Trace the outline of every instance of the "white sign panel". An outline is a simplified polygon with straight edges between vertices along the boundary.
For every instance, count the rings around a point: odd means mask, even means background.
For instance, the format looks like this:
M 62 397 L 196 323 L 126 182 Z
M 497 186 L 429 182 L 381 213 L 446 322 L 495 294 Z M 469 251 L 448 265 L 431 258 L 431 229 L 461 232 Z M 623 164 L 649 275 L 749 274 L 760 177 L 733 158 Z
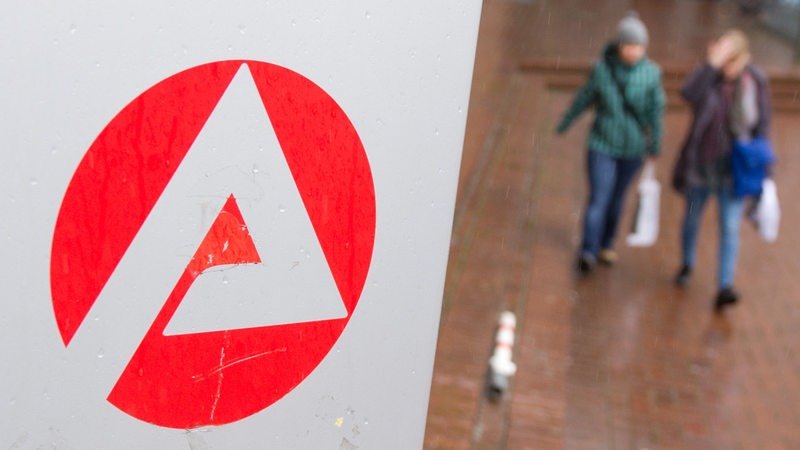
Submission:
M 481 2 L 466 0 L 454 2 L 349 2 L 334 6 L 327 2 L 118 2 L 114 4 L 13 2 L 2 19 L 2 50 L 8 64 L 2 74 L 3 137 L 0 235 L 6 243 L 0 265 L 3 283 L 0 448 L 106 449 L 419 448 L 422 443 Z

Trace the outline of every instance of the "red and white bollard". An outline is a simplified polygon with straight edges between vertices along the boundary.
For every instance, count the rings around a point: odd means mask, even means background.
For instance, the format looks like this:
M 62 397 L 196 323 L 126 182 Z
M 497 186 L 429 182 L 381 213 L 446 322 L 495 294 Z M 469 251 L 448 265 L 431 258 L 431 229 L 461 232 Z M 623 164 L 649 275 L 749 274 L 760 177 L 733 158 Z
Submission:
M 506 311 L 500 314 L 497 333 L 496 333 L 494 350 L 489 362 L 490 371 L 489 390 L 490 397 L 497 398 L 507 390 L 509 382 L 509 378 L 514 375 L 517 369 L 516 365 L 512 360 L 512 354 L 515 337 L 516 317 L 512 312 Z

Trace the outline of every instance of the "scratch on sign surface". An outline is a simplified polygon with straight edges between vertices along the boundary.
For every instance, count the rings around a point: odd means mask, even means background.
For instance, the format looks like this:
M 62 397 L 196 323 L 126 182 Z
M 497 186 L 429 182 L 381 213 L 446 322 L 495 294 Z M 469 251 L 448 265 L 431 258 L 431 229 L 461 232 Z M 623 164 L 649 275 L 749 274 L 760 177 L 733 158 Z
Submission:
M 205 375 L 196 375 L 192 378 L 197 382 L 203 381 L 211 376 L 221 372 L 225 369 L 252 359 L 279 352 L 284 352 L 288 349 L 285 347 L 261 352 L 235 359 L 225 364 L 222 361 L 222 356 L 224 356 L 224 348 L 222 349 L 223 355 L 221 355 L 220 363 L 219 367 L 215 368 Z
M 223 381 L 224 375 L 221 371 L 223 366 L 223 362 L 225 353 L 225 347 L 223 346 L 220 352 L 220 369 L 216 372 L 220 372 L 218 380 L 217 388 L 214 399 L 214 402 L 211 409 L 210 415 L 210 419 L 213 420 L 216 408 L 220 398 L 221 394 L 221 389 Z

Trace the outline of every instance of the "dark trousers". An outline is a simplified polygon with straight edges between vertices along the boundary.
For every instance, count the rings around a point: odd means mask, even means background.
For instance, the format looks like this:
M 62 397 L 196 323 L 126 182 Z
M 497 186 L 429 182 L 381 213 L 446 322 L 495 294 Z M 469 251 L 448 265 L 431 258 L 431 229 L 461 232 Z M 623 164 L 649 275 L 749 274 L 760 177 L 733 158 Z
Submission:
M 584 218 L 582 253 L 591 255 L 596 257 L 600 250 L 613 248 L 614 239 L 624 203 L 626 191 L 642 165 L 642 158 L 615 158 L 600 152 L 588 151 L 587 166 L 590 195 Z

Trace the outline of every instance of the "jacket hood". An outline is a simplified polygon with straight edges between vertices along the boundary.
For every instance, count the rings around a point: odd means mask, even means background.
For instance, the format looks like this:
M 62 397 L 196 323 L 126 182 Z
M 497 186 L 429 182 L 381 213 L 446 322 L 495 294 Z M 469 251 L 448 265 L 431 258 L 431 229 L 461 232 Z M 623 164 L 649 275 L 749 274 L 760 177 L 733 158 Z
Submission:
M 618 63 L 619 60 L 617 44 L 613 42 L 608 42 L 604 47 L 602 53 L 604 59 L 615 59 Z

